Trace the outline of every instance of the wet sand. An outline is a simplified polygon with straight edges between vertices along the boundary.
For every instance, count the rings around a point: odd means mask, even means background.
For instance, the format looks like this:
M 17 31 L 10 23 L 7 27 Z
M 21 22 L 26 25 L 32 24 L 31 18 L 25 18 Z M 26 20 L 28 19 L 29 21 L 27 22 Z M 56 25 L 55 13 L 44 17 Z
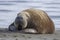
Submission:
M 9 29 L 4 29 L 0 28 L 0 40 L 60 40 L 60 30 L 56 30 L 54 34 L 26 34 L 19 32 L 11 32 L 7 30 Z

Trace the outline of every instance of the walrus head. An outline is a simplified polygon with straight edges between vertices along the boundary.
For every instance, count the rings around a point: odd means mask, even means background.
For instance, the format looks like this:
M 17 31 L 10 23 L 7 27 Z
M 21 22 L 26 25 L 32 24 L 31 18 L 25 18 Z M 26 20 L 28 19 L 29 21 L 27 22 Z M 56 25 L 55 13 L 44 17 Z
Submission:
M 14 24 L 16 26 L 18 30 L 21 30 L 27 27 L 27 19 L 25 18 L 27 18 L 25 14 L 21 13 L 19 13 L 16 18 Z
M 18 30 L 20 30 L 24 27 L 22 26 L 23 24 L 23 18 L 18 16 L 19 17 L 16 17 L 15 21 L 14 25 L 15 24 Z

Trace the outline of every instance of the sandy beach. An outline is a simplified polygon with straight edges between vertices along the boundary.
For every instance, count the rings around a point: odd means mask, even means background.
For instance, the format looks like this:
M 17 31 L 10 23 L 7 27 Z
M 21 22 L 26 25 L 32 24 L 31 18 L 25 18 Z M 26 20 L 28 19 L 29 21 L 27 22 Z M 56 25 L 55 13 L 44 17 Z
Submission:
M 54 34 L 26 34 L 18 32 L 11 32 L 6 29 L 0 29 L 0 40 L 60 40 L 60 30 L 56 30 Z

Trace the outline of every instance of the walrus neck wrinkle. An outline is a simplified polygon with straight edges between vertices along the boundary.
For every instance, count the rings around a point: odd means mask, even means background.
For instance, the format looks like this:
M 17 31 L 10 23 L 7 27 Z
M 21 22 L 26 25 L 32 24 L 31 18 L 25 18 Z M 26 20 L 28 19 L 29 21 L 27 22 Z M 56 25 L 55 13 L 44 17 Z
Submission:
M 28 18 L 26 15 L 26 12 L 22 12 L 23 22 L 24 22 L 23 27 L 24 28 L 28 27 L 27 26 L 27 22 Z

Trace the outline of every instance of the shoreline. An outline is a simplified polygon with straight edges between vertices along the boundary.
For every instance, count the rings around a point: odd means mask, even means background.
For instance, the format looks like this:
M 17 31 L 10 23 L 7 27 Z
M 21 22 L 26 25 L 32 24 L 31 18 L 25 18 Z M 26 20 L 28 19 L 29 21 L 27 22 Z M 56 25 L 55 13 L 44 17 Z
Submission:
M 6 29 L 0 29 L 0 40 L 60 40 L 60 30 L 56 30 L 54 34 L 26 34 L 18 32 L 10 32 Z

